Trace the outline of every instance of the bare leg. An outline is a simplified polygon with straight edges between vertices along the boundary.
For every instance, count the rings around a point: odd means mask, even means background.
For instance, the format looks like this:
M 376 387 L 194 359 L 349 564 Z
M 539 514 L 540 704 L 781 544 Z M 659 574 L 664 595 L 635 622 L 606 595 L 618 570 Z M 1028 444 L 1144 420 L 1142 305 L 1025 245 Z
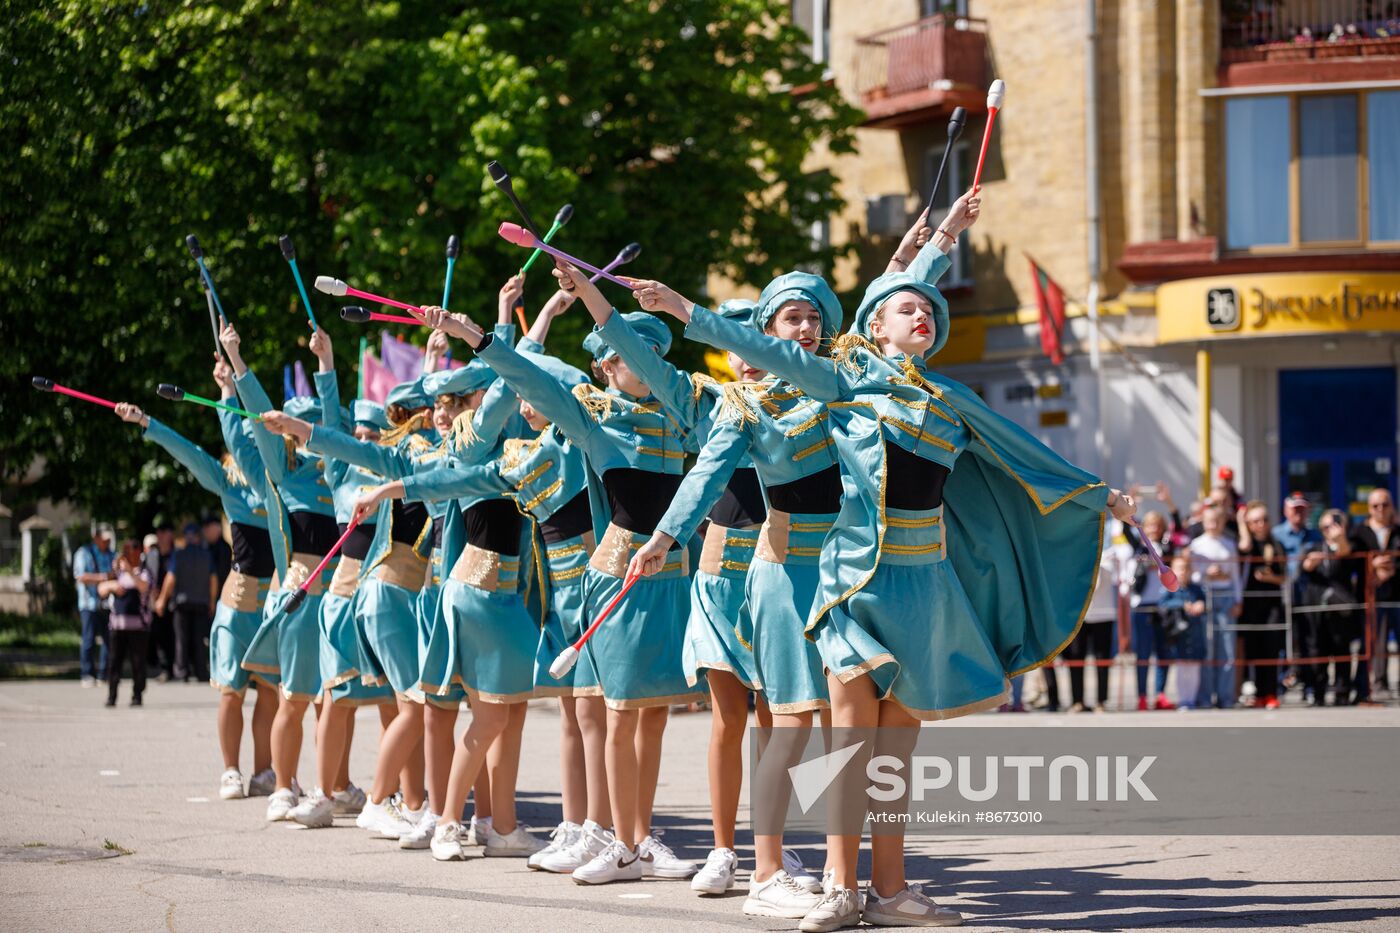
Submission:
M 638 730 L 639 711 L 607 709 L 606 761 L 608 786 L 616 838 L 630 848 L 635 848 L 641 839 L 638 812 L 638 766 L 635 743 Z
M 808 711 L 794 714 L 771 714 L 770 736 L 756 767 L 755 786 L 772 813 L 783 814 L 788 808 L 787 798 L 790 791 L 788 769 L 798 763 L 809 739 L 813 714 Z M 755 834 L 755 868 L 752 876 L 754 881 L 765 881 L 782 868 L 783 834 Z
M 252 717 L 253 761 L 253 773 L 258 773 L 272 767 L 272 749 L 271 734 L 280 700 L 279 692 L 274 688 L 255 682 L 254 684 L 257 694 Z
M 328 689 L 323 694 L 321 713 L 317 721 L 316 753 L 318 785 L 327 796 L 333 793 L 345 755 L 347 722 L 354 708 L 343 704 L 337 705 L 331 701 L 331 693 Z
M 904 823 L 894 822 L 871 834 L 872 862 L 872 885 L 881 897 L 891 897 L 906 887 L 904 852 Z M 879 731 L 877 754 L 894 756 L 905 764 L 904 773 L 909 774 L 908 762 L 919 733 L 920 722 L 896 703 L 885 701 L 879 703 Z M 900 800 L 887 803 L 899 812 L 907 812 L 908 786 L 906 782 L 906 793 Z
M 381 726 L 379 738 L 379 747 L 382 749 L 389 726 L 398 714 L 398 707 L 396 701 L 391 700 L 377 704 Z M 397 791 L 403 782 L 403 772 L 400 772 L 400 784 L 389 791 L 391 795 Z
M 456 746 L 451 766 L 445 801 L 444 821 L 459 820 L 469 790 L 475 781 L 479 771 L 483 771 L 490 745 L 507 727 L 510 715 L 508 707 L 502 704 L 478 702 L 473 705 L 471 722 Z M 478 818 L 482 801 L 478 798 Z
M 519 769 L 522 735 L 527 709 L 526 702 L 506 704 L 508 717 L 505 727 L 492 744 L 487 757 L 490 774 L 490 792 L 492 801 L 493 829 L 503 835 L 514 831 L 516 824 L 515 798 Z
M 429 701 L 424 708 L 424 724 L 423 757 L 430 809 L 441 816 L 447 793 L 447 787 L 453 756 L 455 723 L 458 717 L 458 706 L 454 703 L 450 708 L 435 705 Z M 448 815 L 450 819 L 458 819 L 460 812 Z
M 357 708 L 351 705 L 347 712 L 345 724 L 345 735 L 340 767 L 335 782 L 334 790 L 338 792 L 348 789 L 350 784 L 349 767 L 350 758 L 354 737 Z
M 601 827 L 608 828 L 613 826 L 606 759 L 607 733 L 607 711 L 605 702 L 601 696 L 573 698 L 574 708 L 582 739 L 586 773 L 587 800 L 586 815 Z
M 868 675 L 862 675 L 843 685 L 836 676 L 828 675 L 828 686 L 831 698 L 833 726 L 837 729 L 871 729 L 879 724 L 880 706 L 875 685 Z M 828 864 L 834 875 L 835 884 L 857 892 L 857 863 L 861 836 L 828 835 Z M 843 770 L 842 775 L 832 786 L 842 794 L 864 793 L 866 766 L 869 759 L 869 743 L 866 743 Z M 842 780 L 854 774 L 855 780 Z
M 385 730 L 382 738 L 373 785 L 369 796 L 372 803 L 381 803 L 397 788 L 403 791 L 406 805 L 415 810 L 421 804 L 422 780 L 400 787 L 400 773 L 409 763 L 415 749 L 421 747 L 423 734 L 423 706 L 405 697 L 399 697 L 397 701 L 398 711 Z M 410 795 L 418 799 L 410 799 Z
M 399 788 L 405 805 L 408 809 L 416 811 L 426 805 L 425 760 L 425 734 L 420 728 L 416 743 L 410 751 L 408 759 L 399 773 Z
M 713 708 L 708 757 L 708 766 L 714 847 L 734 849 L 735 827 L 743 775 L 742 747 L 748 715 L 747 702 L 750 691 L 734 674 L 725 671 L 707 670 L 707 676 Z
M 223 692 L 220 697 L 217 718 L 219 742 L 225 769 L 238 769 L 239 765 L 241 740 L 244 722 L 243 709 L 244 693 Z
M 659 777 L 664 733 L 669 717 L 669 706 L 658 706 L 641 709 L 635 741 L 636 755 L 638 763 L 637 794 L 637 830 L 639 839 L 650 834 L 654 803 Z
M 279 705 L 271 733 L 273 765 L 277 788 L 290 788 L 296 776 L 303 735 L 302 721 L 309 704 L 307 699 L 289 699 L 284 697 Z
M 479 820 L 493 818 L 490 771 L 489 767 L 480 767 L 471 789 L 473 804 L 473 815 Z
M 560 697 L 559 702 L 561 717 L 560 750 L 562 815 L 563 821 L 581 825 L 586 817 L 587 795 L 584 744 L 573 697 Z

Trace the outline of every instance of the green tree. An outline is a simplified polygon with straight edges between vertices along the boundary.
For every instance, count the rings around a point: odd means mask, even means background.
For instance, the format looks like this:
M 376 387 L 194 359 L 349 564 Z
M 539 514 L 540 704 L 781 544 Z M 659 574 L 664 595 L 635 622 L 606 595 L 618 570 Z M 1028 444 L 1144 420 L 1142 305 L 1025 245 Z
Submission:
M 801 51 L 802 34 L 784 22 L 786 5 L 765 0 L 671 0 L 659 4 L 504 0 L 479 4 L 292 2 L 93 4 L 70 0 L 38 5 L 3 0 L 0 33 L 0 130 L 8 140 L 0 171 L 0 479 L 12 483 L 41 457 L 44 474 L 23 495 L 74 499 L 106 516 L 138 523 L 210 507 L 209 499 L 131 428 L 100 409 L 30 391 L 27 380 L 38 373 L 112 399 L 134 401 L 212 450 L 220 443 L 210 412 L 160 401 L 152 389 L 164 380 L 210 395 L 211 336 L 205 307 L 183 237 L 198 234 L 227 313 L 244 336 L 245 355 L 275 399 L 282 365 L 298 357 L 309 363 L 306 317 L 275 241 L 290 233 L 305 275 L 328 274 L 411 301 L 431 303 L 441 296 L 444 240 L 461 235 L 452 306 L 483 319 L 493 314 L 495 290 L 525 256 L 494 232 L 515 213 L 486 177 L 485 163 L 499 159 L 541 224 L 568 200 L 577 211 L 558 244 L 601 265 L 629 240 L 644 246 L 632 269 L 697 293 L 710 270 L 757 285 L 786 268 L 832 258 L 813 248 L 804 231 L 838 207 L 830 175 L 803 173 L 803 160 L 817 141 L 848 151 L 856 117 Z M 352 392 L 354 351 L 364 330 L 338 320 L 338 302 L 312 292 L 314 312 L 335 341 L 344 393 Z M 582 312 L 559 321 L 550 348 L 578 362 L 586 325 Z M 532 269 L 526 303 L 536 309 L 553 289 L 547 262 Z M 794 96 L 779 82 L 816 89 Z

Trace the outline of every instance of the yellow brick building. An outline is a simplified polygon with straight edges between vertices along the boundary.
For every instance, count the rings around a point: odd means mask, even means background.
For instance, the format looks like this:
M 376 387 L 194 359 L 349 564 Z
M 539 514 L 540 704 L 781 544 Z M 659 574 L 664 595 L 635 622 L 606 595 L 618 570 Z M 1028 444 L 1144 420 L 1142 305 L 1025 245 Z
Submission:
M 960 244 L 945 285 L 954 319 L 954 338 L 933 365 L 979 390 L 990 403 L 1066 455 L 1119 483 L 1167 481 L 1184 505 L 1220 464 L 1234 467 L 1238 486 L 1275 504 L 1291 489 L 1352 510 L 1376 484 L 1394 488 L 1400 349 L 1400 3 L 1328 0 L 956 0 L 796 0 L 791 15 L 812 37 L 811 54 L 827 65 L 826 78 L 867 113 L 854 156 L 813 152 L 809 167 L 834 173 L 847 207 L 813 234 L 854 249 L 828 273 L 839 292 L 856 291 L 878 273 L 926 195 L 954 106 L 967 107 L 968 121 L 948 170 L 952 191 L 968 187 L 985 125 L 985 87 L 996 76 L 1008 86 L 983 173 L 984 216 Z M 1066 360 L 1054 366 L 1041 349 L 1037 300 L 1029 256 L 1062 288 L 1067 300 Z M 1365 425 L 1343 428 L 1342 412 L 1364 414 Z

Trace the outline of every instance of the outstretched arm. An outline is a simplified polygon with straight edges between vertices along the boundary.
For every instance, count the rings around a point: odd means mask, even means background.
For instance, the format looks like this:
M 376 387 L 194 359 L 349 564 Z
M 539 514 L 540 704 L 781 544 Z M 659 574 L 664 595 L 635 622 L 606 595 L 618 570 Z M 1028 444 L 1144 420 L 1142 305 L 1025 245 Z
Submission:
M 250 433 L 244 431 L 242 417 L 226 410 L 219 410 L 218 415 L 225 444 L 239 470 L 255 488 L 261 488 L 261 479 L 264 473 L 261 455 Z M 213 375 L 221 391 L 220 398 L 225 404 L 236 405 L 237 397 L 233 371 L 229 363 L 221 359 L 215 363 Z
M 222 495 L 229 485 L 221 465 L 204 450 L 156 419 L 145 415 L 139 407 L 128 403 L 118 403 L 116 414 L 125 422 L 142 425 L 144 438 L 163 447 L 171 456 L 191 473 L 203 488 L 216 495 Z
M 543 352 L 545 342 L 553 320 L 568 309 L 575 301 L 574 295 L 562 290 L 555 293 L 540 311 L 526 335 L 517 346 L 517 349 L 527 349 L 536 352 Z
M 433 325 L 440 327 L 450 335 L 467 342 L 520 397 L 528 402 L 575 442 L 584 445 L 596 425 L 579 400 L 555 378 L 518 353 L 506 343 L 485 333 L 465 316 L 449 313 L 437 308 L 428 308 L 424 310 Z

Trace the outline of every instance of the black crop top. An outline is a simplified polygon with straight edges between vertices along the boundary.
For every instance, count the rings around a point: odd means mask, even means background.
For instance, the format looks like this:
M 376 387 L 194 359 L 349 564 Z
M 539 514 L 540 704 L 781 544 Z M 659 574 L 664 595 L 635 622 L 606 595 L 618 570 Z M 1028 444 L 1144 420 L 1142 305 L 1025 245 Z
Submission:
M 885 446 L 887 474 L 885 500 L 885 506 L 903 510 L 926 511 L 941 506 L 943 488 L 950 471 L 945 467 L 909 452 L 897 444 L 886 441 Z
M 266 529 L 239 523 L 231 523 L 232 551 L 232 569 L 238 573 L 257 578 L 269 578 L 275 574 L 275 560 L 269 535 Z
M 505 499 L 488 499 L 476 503 L 467 509 L 463 515 L 468 544 L 507 556 L 517 556 L 520 552 L 521 525 L 522 517 L 513 501 Z
M 735 470 L 723 493 L 708 515 L 709 522 L 728 528 L 741 528 L 760 524 L 766 519 L 766 507 L 764 502 L 762 488 L 755 469 L 750 466 Z
M 394 500 L 393 505 L 391 533 L 391 540 L 397 543 L 416 544 L 430 520 L 426 504 L 422 502 L 399 500 Z
M 546 519 L 539 521 L 541 534 L 545 542 L 552 544 L 584 534 L 592 528 L 591 508 L 586 488 Z
M 341 547 L 341 556 L 358 561 L 363 561 L 368 553 L 376 531 L 375 524 L 361 524 L 357 526 Z M 340 533 L 344 535 L 347 524 L 338 525 Z
M 683 479 L 680 474 L 664 474 L 636 468 L 613 468 L 602 476 L 612 512 L 612 523 L 634 533 L 652 535 L 664 515 Z
M 308 512 L 290 512 L 292 548 L 294 553 L 303 553 L 321 557 L 327 554 L 335 544 L 340 534 L 335 519 L 331 516 Z
M 834 464 L 821 472 L 787 483 L 767 487 L 768 501 L 772 508 L 790 514 L 833 514 L 839 512 L 843 491 L 839 466 Z

